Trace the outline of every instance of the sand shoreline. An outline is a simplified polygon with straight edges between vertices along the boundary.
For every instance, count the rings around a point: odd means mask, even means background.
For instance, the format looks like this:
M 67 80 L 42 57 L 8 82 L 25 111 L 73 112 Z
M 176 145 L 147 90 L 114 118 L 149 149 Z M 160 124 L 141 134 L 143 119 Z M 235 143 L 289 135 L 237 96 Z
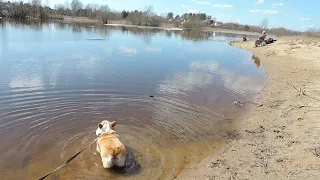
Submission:
M 229 141 L 221 152 L 216 152 L 213 156 L 209 157 L 194 167 L 186 169 L 179 175 L 177 179 L 275 179 L 318 179 L 320 176 L 320 143 L 318 140 L 320 136 L 320 124 L 319 120 L 320 102 L 320 39 L 313 39 L 305 37 L 280 38 L 276 43 L 265 47 L 253 48 L 254 42 L 236 42 L 231 45 L 250 51 L 261 59 L 265 70 L 268 75 L 267 85 L 259 97 L 258 103 L 254 108 L 252 115 L 241 120 L 238 129 L 232 133 L 236 134 Z M 301 87 L 303 93 L 299 92 Z M 298 90 L 294 89 L 293 84 Z

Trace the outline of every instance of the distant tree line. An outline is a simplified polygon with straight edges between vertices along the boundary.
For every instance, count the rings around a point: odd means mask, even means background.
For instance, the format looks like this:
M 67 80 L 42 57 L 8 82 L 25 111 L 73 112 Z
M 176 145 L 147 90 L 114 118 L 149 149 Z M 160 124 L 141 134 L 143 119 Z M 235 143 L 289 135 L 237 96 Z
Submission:
M 51 8 L 41 6 L 41 0 L 33 0 L 29 2 L 31 3 L 17 2 L 9 2 L 11 1 L 5 2 L 0 2 L 0 15 L 3 16 L 7 16 L 14 19 L 26 19 L 30 18 L 37 19 L 47 19 L 50 17 L 47 15 L 53 12 Z
M 108 5 L 101 5 L 89 3 L 90 4 L 85 5 L 79 0 L 72 0 L 70 4 L 68 1 L 62 4 L 61 3 L 55 4 L 53 9 L 47 6 L 42 4 L 41 0 L 32 0 L 28 3 L 20 2 L 0 2 L 0 9 L 2 13 L 10 18 L 17 19 L 46 19 L 54 17 L 54 18 L 66 16 L 79 17 L 84 17 L 96 19 L 99 19 L 106 23 L 110 20 L 125 20 L 129 23 L 134 25 L 153 26 L 161 26 L 162 23 L 175 23 L 177 27 L 181 25 L 181 20 L 188 20 L 194 22 L 201 23 L 199 22 L 212 17 L 203 13 L 186 13 L 182 15 L 173 16 L 175 15 L 171 12 L 164 15 L 157 15 L 153 10 L 153 6 L 148 6 L 143 9 L 145 10 L 139 10 L 129 11 L 125 10 L 121 11 L 115 11 L 110 9 Z
M 111 10 L 109 6 L 90 3 L 85 5 L 79 0 L 72 0 L 70 4 L 69 2 L 55 4 L 53 9 L 43 4 L 41 0 L 32 0 L 28 3 L 20 2 L 13 2 L 0 0 L 0 16 L 6 16 L 13 19 L 39 19 L 44 20 L 52 18 L 56 18 L 63 19 L 64 16 L 79 17 L 85 17 L 93 19 L 98 19 L 104 23 L 108 23 L 108 21 L 121 21 L 125 20 L 126 23 L 134 25 L 149 26 L 153 26 L 158 27 L 164 25 L 164 24 L 187 29 L 197 29 L 208 26 L 226 29 L 246 31 L 259 32 L 266 30 L 270 33 L 270 32 L 277 35 L 299 35 L 301 32 L 290 30 L 283 28 L 268 28 L 268 19 L 264 18 L 261 22 L 260 26 L 246 25 L 235 23 L 226 23 L 218 22 L 216 18 L 206 14 L 207 13 L 185 13 L 181 15 L 176 15 L 172 12 L 159 15 L 155 13 L 152 6 L 148 6 L 141 10 L 136 10 L 130 11 L 126 10 L 120 11 Z M 309 34 L 318 34 L 319 30 L 309 30 Z

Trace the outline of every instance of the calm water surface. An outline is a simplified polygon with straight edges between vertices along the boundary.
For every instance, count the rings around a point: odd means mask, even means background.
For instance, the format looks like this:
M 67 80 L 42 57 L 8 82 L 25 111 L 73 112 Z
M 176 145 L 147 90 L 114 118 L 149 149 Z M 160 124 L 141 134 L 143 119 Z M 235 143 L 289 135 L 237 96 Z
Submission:
M 231 103 L 238 99 L 251 102 L 265 85 L 263 68 L 259 59 L 244 51 L 230 46 L 224 41 L 243 38 L 241 36 L 213 33 L 157 31 L 134 29 L 98 27 L 94 28 L 85 26 L 53 23 L 28 25 L 22 24 L 2 23 L 0 29 L 0 173 L 1 179 L 37 179 L 55 168 L 62 162 L 94 140 L 98 122 L 105 119 L 117 121 L 116 129 L 129 152 L 126 165 L 123 169 L 104 170 L 94 144 L 67 166 L 51 176 L 47 179 L 171 179 L 188 166 L 219 150 L 228 138 L 227 133 L 237 129 L 237 119 L 250 109 L 247 105 L 241 108 L 235 106 Z

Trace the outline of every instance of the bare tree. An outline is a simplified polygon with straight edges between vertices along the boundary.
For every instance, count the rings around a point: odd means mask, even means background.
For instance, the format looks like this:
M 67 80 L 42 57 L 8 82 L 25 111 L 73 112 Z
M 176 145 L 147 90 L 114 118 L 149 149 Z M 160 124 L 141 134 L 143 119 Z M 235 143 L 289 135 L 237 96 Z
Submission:
M 86 5 L 85 8 L 85 9 L 89 10 L 93 10 L 93 7 L 91 3 L 90 3 Z
M 99 15 L 98 15 L 100 19 L 101 19 L 105 22 L 103 23 L 107 23 L 107 19 L 109 19 L 109 17 L 110 9 L 108 5 L 101 5 L 99 9 Z
M 31 3 L 32 6 L 40 6 L 41 4 L 41 0 L 32 0 Z
M 269 22 L 268 18 L 264 18 L 261 20 L 260 27 L 263 29 L 267 29 L 269 24 Z
M 121 13 L 122 18 L 125 19 L 128 17 L 129 13 L 129 11 L 127 11 L 123 10 Z
M 78 11 L 78 10 L 82 9 L 83 5 L 81 1 L 77 0 L 72 0 L 71 5 L 71 9 L 73 14 L 76 15 L 76 14 Z
M 49 7 L 50 5 L 50 0 L 46 0 L 44 6 L 45 7 Z
M 133 11 L 131 11 L 128 16 L 127 20 L 133 24 L 136 25 L 143 25 L 142 18 L 142 12 L 137 10 Z
M 172 12 L 170 12 L 166 15 L 168 16 L 166 17 L 168 20 L 173 19 L 174 15 Z
M 0 0 L 0 10 L 2 10 L 3 2 L 5 0 Z
M 96 11 L 99 9 L 99 4 L 92 4 L 92 6 L 95 12 Z
M 244 27 L 245 32 L 246 30 L 247 32 L 250 28 L 250 26 L 246 25 Z
M 100 8 L 101 11 L 107 14 L 110 12 L 110 9 L 108 5 L 101 5 Z
M 70 9 L 70 5 L 69 1 L 65 1 L 64 6 L 64 7 L 66 10 Z
M 151 15 L 151 14 L 153 11 L 153 7 L 154 6 L 150 5 L 145 7 L 145 11 L 144 11 L 146 15 Z
M 31 3 L 33 13 L 33 17 L 35 18 L 39 9 L 39 8 L 41 5 L 41 0 L 32 0 Z
M 146 18 L 144 24 L 146 26 L 147 26 L 149 21 L 149 17 L 152 15 L 153 11 L 153 6 L 151 5 L 146 7 L 145 8 L 145 12 L 144 10 L 145 18 Z

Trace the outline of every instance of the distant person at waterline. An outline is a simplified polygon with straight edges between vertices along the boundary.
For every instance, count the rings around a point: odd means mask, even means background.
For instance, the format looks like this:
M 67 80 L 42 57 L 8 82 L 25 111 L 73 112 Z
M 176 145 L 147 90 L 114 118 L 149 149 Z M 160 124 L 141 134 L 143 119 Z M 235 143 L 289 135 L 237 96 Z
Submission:
M 267 35 L 265 31 L 262 31 L 262 35 L 258 38 L 262 41 L 264 41 Z

